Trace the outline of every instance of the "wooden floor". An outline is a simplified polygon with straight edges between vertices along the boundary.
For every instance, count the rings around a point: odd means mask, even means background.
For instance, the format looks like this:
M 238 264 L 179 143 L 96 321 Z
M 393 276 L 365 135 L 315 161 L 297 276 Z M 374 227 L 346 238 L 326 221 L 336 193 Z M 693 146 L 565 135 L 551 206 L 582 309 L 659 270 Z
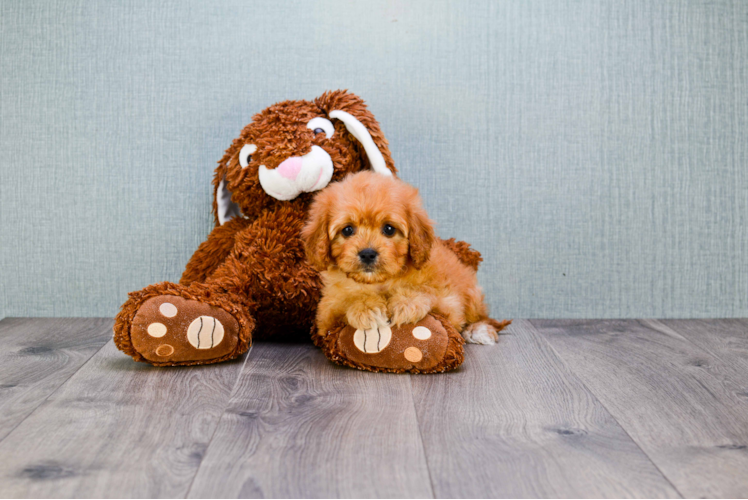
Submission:
M 456 372 L 438 375 L 396 375 L 361 372 L 332 365 L 309 343 L 257 343 L 249 355 L 233 362 L 194 368 L 156 368 L 132 361 L 113 347 L 110 319 L 4 319 L 0 329 L 0 497 L 748 497 L 748 320 L 551 320 L 515 321 L 497 346 L 467 346 L 466 363 Z

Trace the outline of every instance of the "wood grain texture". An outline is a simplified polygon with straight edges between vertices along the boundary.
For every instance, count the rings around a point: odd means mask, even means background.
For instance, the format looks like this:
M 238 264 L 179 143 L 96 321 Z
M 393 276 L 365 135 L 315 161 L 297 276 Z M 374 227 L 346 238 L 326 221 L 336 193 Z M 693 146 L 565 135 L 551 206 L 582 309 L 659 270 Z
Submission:
M 7 318 L 0 321 L 0 419 L 0 441 L 72 375 L 112 337 L 112 319 L 33 319 Z
M 241 361 L 198 367 L 161 369 L 135 362 L 121 353 L 110 341 L 54 394 L 0 443 L 0 497 L 181 497 L 185 496 L 226 404 L 241 367 Z
M 412 378 L 414 397 L 435 494 L 439 497 L 678 497 L 677 492 L 598 401 L 563 364 L 527 321 L 516 321 L 496 346 L 467 346 L 466 361 L 459 371 L 446 375 Z
M 516 321 L 497 346 L 467 346 L 466 363 L 455 373 L 427 376 L 377 374 L 336 367 L 309 344 L 257 343 L 246 360 L 211 366 L 160 369 L 131 361 L 109 342 L 111 319 L 7 319 L 0 322 L 0 450 L 0 497 L 678 497 L 748 497 L 748 320 L 592 320 Z
M 412 399 L 409 376 L 363 372 L 336 366 L 325 359 L 320 350 L 309 345 L 258 343 L 253 349 L 217 431 L 206 454 L 189 495 L 197 497 L 433 497 Z
M 746 388 L 741 394 L 748 399 L 748 319 L 707 319 L 705 320 L 657 320 L 662 324 L 671 328 L 690 341 L 726 363 L 731 365 L 745 376 L 738 382 Z
M 533 322 L 567 365 L 590 389 L 681 493 L 688 497 L 747 497 L 748 491 L 748 400 L 745 395 L 746 371 L 735 363 L 726 362 L 695 344 L 668 326 L 656 321 L 632 320 L 549 320 Z

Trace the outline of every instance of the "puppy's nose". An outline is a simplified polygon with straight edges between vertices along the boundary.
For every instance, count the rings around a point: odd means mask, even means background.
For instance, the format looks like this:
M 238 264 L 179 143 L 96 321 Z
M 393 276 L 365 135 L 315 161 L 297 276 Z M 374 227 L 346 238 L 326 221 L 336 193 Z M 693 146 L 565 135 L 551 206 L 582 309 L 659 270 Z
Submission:
M 374 263 L 378 256 L 378 252 L 371 248 L 367 248 L 360 251 L 358 255 L 360 260 L 364 264 L 369 265 Z

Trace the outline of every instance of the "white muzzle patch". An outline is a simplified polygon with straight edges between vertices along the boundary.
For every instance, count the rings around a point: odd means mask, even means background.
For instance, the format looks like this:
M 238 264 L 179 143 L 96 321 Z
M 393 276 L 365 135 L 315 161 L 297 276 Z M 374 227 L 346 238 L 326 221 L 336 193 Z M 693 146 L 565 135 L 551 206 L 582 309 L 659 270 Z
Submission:
M 283 201 L 292 200 L 303 192 L 311 192 L 319 190 L 328 185 L 333 175 L 333 163 L 329 154 L 319 146 L 313 145 L 310 153 L 299 157 L 291 157 L 283 161 L 276 169 L 270 170 L 263 165 L 259 166 L 259 181 L 264 191 L 273 198 Z

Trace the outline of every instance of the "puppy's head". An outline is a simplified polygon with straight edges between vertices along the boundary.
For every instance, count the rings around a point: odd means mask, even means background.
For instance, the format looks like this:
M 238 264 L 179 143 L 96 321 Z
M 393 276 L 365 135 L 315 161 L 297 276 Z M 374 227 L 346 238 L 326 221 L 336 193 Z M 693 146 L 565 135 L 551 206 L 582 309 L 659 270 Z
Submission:
M 331 266 L 335 266 L 350 278 L 361 283 L 380 283 L 398 275 L 411 266 L 419 268 L 427 261 L 434 238 L 432 224 L 422 206 L 417 189 L 397 179 L 370 172 L 361 172 L 347 177 L 342 181 L 331 185 L 316 196 L 311 207 L 308 221 L 302 232 L 308 261 L 319 270 L 324 270 Z

